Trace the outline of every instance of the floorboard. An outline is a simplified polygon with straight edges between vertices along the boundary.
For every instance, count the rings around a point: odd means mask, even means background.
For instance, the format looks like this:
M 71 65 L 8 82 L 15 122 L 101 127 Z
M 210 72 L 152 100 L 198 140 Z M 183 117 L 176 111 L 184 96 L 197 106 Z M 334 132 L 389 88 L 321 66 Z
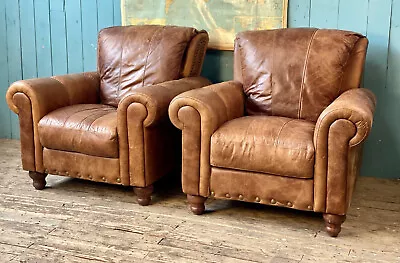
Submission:
M 319 214 L 233 201 L 207 200 L 207 212 L 201 216 L 192 215 L 186 208 L 185 196 L 181 193 L 179 179 L 172 175 L 156 186 L 153 205 L 146 207 L 139 206 L 131 188 L 92 182 L 50 175 L 46 190 L 35 191 L 26 172 L 22 170 L 20 161 L 19 140 L 0 140 L 0 262 L 189 262 L 257 262 L 280 263 L 311 262 L 400 262 L 400 180 L 391 180 L 363 177 L 359 178 L 351 207 L 339 238 L 330 238 L 324 231 L 323 220 Z

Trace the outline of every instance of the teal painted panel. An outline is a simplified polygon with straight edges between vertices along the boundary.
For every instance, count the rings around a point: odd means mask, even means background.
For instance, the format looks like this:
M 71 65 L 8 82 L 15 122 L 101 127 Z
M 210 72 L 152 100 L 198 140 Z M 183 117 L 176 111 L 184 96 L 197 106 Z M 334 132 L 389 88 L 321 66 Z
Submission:
M 50 7 L 49 0 L 34 0 L 35 14 L 35 24 L 37 59 L 37 72 L 39 77 L 47 77 L 52 76 L 52 61 L 50 31 Z
M 97 0 L 83 0 L 82 3 L 82 15 L 85 19 L 82 20 L 82 27 L 83 61 L 83 65 L 84 71 L 95 71 L 97 63 L 96 64 L 97 58 L 97 35 L 98 31 L 97 8 Z
M 393 120 L 393 112 L 388 112 L 391 106 L 389 103 L 399 103 L 392 101 L 386 88 L 387 70 L 390 25 L 391 7 L 391 0 L 370 0 L 369 9 L 367 31 L 367 36 L 370 42 L 367 59 L 364 77 L 364 86 L 374 92 L 377 96 L 378 102 L 374 120 L 374 126 L 365 146 L 364 153 L 364 165 L 361 174 L 373 176 L 378 176 L 384 172 L 385 176 L 390 177 L 396 176 L 392 172 L 399 169 L 398 155 L 394 156 L 393 148 L 399 140 L 397 134 L 393 134 L 396 130 Z
M 18 80 L 22 79 L 21 51 L 20 27 L 19 12 L 19 1 L 13 0 L 6 0 L 6 11 L 7 45 L 8 69 L 8 78 L 9 84 Z M 11 113 L 11 138 L 19 138 L 19 124 L 18 120 L 17 115 Z
M 50 0 L 50 13 L 51 35 L 51 41 L 52 63 L 52 67 L 53 75 L 62 75 L 68 73 L 67 45 L 66 28 L 66 16 L 64 6 L 64 0 Z
M 217 83 L 225 81 L 232 80 L 233 78 L 233 51 L 228 51 L 208 50 L 205 59 L 201 75 L 207 78 L 214 83 Z
M 100 1 L 98 0 L 97 4 L 99 5 L 97 6 L 98 12 L 98 30 L 100 30 L 104 28 L 109 27 L 114 25 L 114 5 L 113 0 L 102 0 Z
M 350 1 L 340 1 L 339 5 L 338 24 L 338 28 L 340 29 L 353 31 L 361 33 L 365 35 L 367 32 L 368 14 L 369 4 L 369 0 L 352 0 Z
M 298 0 L 296 1 L 289 1 L 288 18 L 288 26 L 293 28 L 300 27 L 309 27 L 310 23 L 311 0 Z
M 20 6 L 21 30 L 21 37 L 22 59 L 22 74 L 24 79 L 36 78 L 38 76 L 37 71 L 37 60 L 36 56 L 37 54 L 36 50 L 35 27 L 35 15 L 34 0 L 24 0 L 24 4 Z
M 82 37 L 81 2 L 80 0 L 69 0 L 65 2 L 66 21 L 67 43 L 67 47 L 68 69 L 68 73 L 76 73 L 83 72 L 83 56 Z
M 117 26 L 121 25 L 122 24 L 121 9 L 121 4 L 119 0 L 118 1 L 114 0 L 113 3 L 114 1 L 114 25 Z
M 5 100 L 5 96 L 8 86 L 8 78 L 9 72 L 8 74 L 7 41 L 6 13 L 6 1 L 0 1 L 0 138 L 11 138 L 11 113 L 7 105 Z
M 338 24 L 339 2 L 339 0 L 311 0 L 310 23 L 310 27 L 327 28 L 337 28 Z
M 395 120 L 399 118 L 397 117 L 400 113 L 400 44 L 400 0 L 394 0 L 392 7 L 392 12 L 390 36 L 388 59 L 388 66 L 386 92 L 388 94 L 384 98 L 384 109 L 383 107 L 384 122 L 389 130 L 387 132 L 386 145 L 390 148 L 385 149 L 387 156 L 381 156 L 388 158 L 387 163 L 391 166 L 383 168 L 385 177 L 399 178 L 400 170 L 399 160 L 400 158 L 400 122 Z M 378 175 L 379 164 L 375 164 L 376 169 L 375 170 Z

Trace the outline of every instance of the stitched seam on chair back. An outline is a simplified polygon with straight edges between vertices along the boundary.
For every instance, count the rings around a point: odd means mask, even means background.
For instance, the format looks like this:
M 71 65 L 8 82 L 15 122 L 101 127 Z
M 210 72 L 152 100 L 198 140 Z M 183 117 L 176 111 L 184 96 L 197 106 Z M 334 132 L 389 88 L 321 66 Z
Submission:
M 308 64 L 309 57 L 311 50 L 311 46 L 314 39 L 319 29 L 316 29 L 312 36 L 311 35 L 310 41 L 308 46 L 306 55 L 305 60 L 303 71 L 301 84 L 299 101 L 298 118 L 301 119 L 301 114 L 303 103 L 303 92 L 305 84 L 305 80 Z
M 153 34 L 150 40 L 149 45 L 148 51 L 146 56 L 144 70 L 142 80 L 142 86 L 144 86 L 144 84 L 146 77 L 146 71 L 148 64 L 148 59 L 150 55 L 152 46 L 152 41 L 153 43 L 154 38 L 158 33 L 161 30 L 165 30 L 165 26 L 156 30 Z

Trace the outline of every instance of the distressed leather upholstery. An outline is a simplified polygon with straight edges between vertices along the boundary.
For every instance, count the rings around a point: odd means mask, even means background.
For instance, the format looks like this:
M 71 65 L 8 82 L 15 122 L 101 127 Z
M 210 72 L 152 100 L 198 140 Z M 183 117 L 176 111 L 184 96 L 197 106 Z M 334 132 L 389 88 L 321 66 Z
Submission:
M 174 125 L 182 130 L 182 177 L 183 191 L 190 196 L 209 197 L 262 203 L 318 212 L 327 213 L 327 225 L 331 227 L 333 215 L 341 217 L 345 215 L 349 207 L 360 165 L 362 146 L 371 129 L 376 102 L 373 93 L 360 87 L 368 42 L 364 36 L 353 32 L 309 28 L 241 32 L 236 36 L 234 56 L 234 80 L 182 93 L 172 101 L 169 110 L 170 118 Z
M 172 169 L 176 163 L 176 147 L 179 143 L 180 137 L 168 118 L 168 106 L 173 97 L 185 91 L 209 85 L 209 81 L 199 76 L 208 43 L 208 33 L 192 28 L 165 26 L 132 26 L 128 27 L 113 27 L 102 30 L 99 34 L 98 49 L 98 71 L 94 72 L 19 81 L 11 85 L 6 96 L 9 107 L 19 115 L 21 138 L 22 163 L 24 169 L 33 172 L 56 174 L 96 181 L 140 187 L 148 187 Z
M 212 166 L 223 168 L 264 173 L 269 173 L 281 176 L 300 178 L 312 178 L 314 167 L 314 150 L 313 137 L 315 124 L 307 121 L 282 117 L 268 116 L 248 116 L 230 121 L 221 126 L 211 137 L 211 158 L 210 162 Z

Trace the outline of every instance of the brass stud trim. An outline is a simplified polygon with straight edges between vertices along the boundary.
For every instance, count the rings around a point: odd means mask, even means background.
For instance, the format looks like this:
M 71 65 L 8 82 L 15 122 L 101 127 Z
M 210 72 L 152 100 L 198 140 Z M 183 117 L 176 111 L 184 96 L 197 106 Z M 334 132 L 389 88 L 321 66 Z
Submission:
M 244 199 L 243 195 L 239 194 L 241 195 L 238 196 L 239 200 L 243 200 Z
M 211 196 L 214 197 L 215 196 L 215 192 L 213 191 L 211 191 Z
M 260 202 L 261 201 L 259 197 L 256 197 L 255 200 L 256 202 Z
M 293 205 L 291 202 L 287 202 L 287 206 L 290 207 L 294 206 Z
M 313 208 L 310 204 L 307 208 L 310 210 L 313 210 Z
M 101 178 L 103 179 L 101 180 L 106 181 L 106 178 L 104 177 Z
M 119 183 L 122 181 L 120 180 L 122 179 L 118 178 L 115 180 Z
M 275 199 L 271 199 L 270 202 L 272 204 L 276 204 L 276 200 Z
M 227 193 L 225 196 L 226 198 L 230 198 L 231 197 L 230 194 Z

